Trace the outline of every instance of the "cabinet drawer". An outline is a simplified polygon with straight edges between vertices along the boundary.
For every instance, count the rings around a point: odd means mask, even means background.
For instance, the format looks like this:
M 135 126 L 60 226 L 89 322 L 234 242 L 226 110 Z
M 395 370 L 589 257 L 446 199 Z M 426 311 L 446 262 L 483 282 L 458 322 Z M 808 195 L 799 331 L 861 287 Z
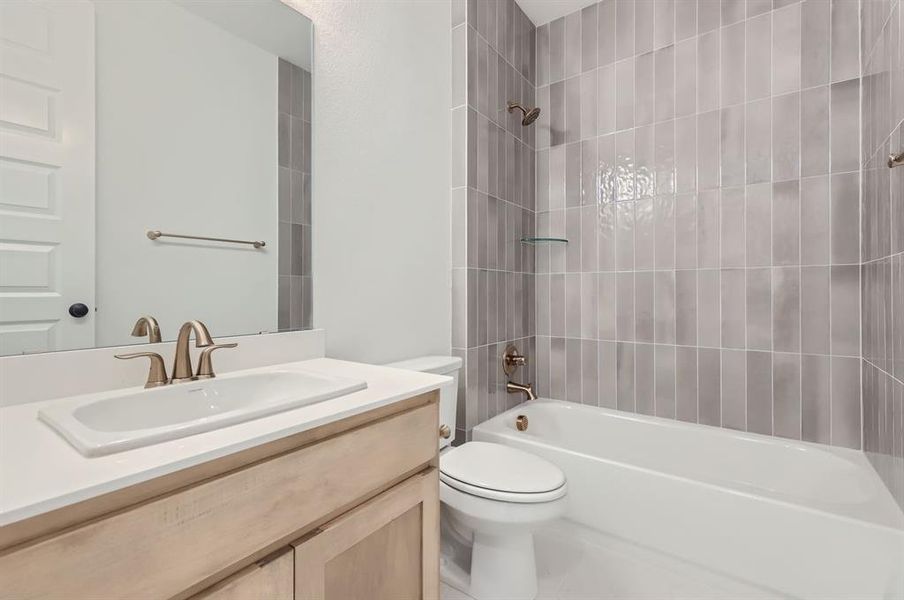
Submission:
M 294 552 L 290 547 L 274 558 L 270 558 L 260 564 L 256 563 L 196 595 L 190 600 L 292 600 L 294 596 Z
M 434 402 L 335 436 L 122 511 L 67 532 L 0 556 L 0 598 L 47 597 L 161 598 L 175 596 L 223 572 L 286 543 L 311 526 L 348 509 L 388 483 L 429 463 L 437 455 L 437 406 Z

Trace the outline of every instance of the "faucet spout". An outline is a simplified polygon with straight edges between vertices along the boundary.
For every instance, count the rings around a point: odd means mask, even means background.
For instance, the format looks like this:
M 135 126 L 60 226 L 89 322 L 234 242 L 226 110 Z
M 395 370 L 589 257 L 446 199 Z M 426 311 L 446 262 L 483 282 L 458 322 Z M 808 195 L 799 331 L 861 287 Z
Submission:
M 536 400 L 537 398 L 533 390 L 531 383 L 523 384 L 512 382 L 507 382 L 506 387 L 506 391 L 509 393 L 523 393 L 527 396 L 527 400 Z
M 158 322 L 153 316 L 146 315 L 139 318 L 134 325 L 130 336 L 137 337 L 148 336 L 148 343 L 158 343 L 162 340 L 160 328 Z
M 175 383 L 196 379 L 192 369 L 189 345 L 190 337 L 193 331 L 195 338 L 195 346 L 199 348 L 212 346 L 213 342 L 206 326 L 200 320 L 192 320 L 183 324 L 179 331 L 176 344 L 174 363 L 171 382 Z

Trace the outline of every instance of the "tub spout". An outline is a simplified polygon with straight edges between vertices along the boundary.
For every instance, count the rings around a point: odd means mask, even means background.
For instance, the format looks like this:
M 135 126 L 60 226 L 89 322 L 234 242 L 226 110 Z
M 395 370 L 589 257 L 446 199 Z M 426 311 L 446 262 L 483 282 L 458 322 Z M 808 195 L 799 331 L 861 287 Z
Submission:
M 523 393 L 527 396 L 527 400 L 536 400 L 537 398 L 530 383 L 526 384 L 522 384 L 514 382 L 508 382 L 506 385 L 506 391 L 509 393 Z

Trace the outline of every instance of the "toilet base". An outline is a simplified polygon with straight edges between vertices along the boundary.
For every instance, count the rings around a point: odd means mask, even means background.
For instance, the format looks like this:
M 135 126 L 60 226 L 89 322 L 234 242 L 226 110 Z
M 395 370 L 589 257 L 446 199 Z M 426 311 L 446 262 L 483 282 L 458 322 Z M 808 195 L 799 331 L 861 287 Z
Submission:
M 476 600 L 535 600 L 537 593 L 537 583 L 536 568 L 532 533 L 511 536 L 490 536 L 475 534 L 471 551 L 470 574 L 450 556 L 444 555 L 441 561 L 441 578 L 446 584 L 467 594 Z

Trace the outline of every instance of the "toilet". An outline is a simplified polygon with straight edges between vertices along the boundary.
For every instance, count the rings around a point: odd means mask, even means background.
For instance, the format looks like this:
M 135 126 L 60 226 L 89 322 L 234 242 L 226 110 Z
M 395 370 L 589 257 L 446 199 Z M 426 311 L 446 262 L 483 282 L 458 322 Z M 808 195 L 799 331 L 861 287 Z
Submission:
M 513 600 L 532 600 L 537 595 L 537 580 L 533 533 L 540 525 L 563 516 L 567 489 L 565 476 L 557 466 L 535 455 L 506 445 L 476 441 L 469 442 L 453 447 L 456 429 L 458 374 L 463 361 L 459 357 L 427 356 L 386 365 L 391 367 L 452 376 L 454 381 L 440 391 L 440 426 L 449 426 L 449 438 L 440 438 L 440 491 L 442 522 L 441 577 L 444 582 L 478 600 L 502 599 Z

